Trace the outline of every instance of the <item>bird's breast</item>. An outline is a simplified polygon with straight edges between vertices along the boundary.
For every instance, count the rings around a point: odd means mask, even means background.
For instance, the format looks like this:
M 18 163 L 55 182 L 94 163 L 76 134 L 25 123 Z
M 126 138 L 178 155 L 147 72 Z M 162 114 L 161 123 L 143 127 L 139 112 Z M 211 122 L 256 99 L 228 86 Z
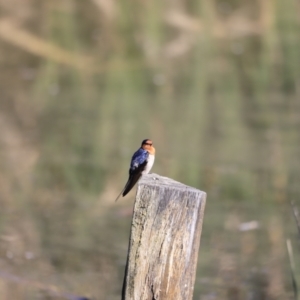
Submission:
M 149 155 L 147 160 L 147 164 L 143 172 L 141 173 L 144 174 L 148 174 L 150 171 L 154 163 L 155 157 L 154 155 L 150 154 Z

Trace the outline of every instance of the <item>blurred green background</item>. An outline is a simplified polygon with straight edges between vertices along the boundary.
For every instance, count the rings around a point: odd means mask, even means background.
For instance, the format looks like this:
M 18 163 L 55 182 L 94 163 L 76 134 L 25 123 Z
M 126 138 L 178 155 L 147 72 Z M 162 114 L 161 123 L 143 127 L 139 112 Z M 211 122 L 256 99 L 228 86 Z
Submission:
M 0 200 L 0 294 L 2 300 L 71 299 L 66 293 L 98 299 L 120 299 L 135 191 L 115 204 L 114 200 L 126 182 L 131 155 L 139 146 L 142 139 L 151 137 L 156 148 L 156 161 L 152 171 L 205 191 L 208 195 L 199 256 L 194 300 L 237 299 L 257 300 L 294 299 L 286 241 L 291 238 L 296 262 L 296 276 L 300 278 L 299 239 L 289 202 L 293 200 L 300 205 L 300 30 L 300 4 L 293 0 L 238 1 L 234 0 L 169 1 L 81 0 L 0 0 Z

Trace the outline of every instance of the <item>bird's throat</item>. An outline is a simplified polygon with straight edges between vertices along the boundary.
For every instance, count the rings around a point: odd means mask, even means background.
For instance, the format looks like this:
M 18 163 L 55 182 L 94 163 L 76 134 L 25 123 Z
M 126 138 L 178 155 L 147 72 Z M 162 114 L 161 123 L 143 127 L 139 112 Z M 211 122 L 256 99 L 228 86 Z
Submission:
M 146 150 L 149 152 L 149 154 L 154 155 L 155 155 L 155 148 L 153 146 L 149 149 Z

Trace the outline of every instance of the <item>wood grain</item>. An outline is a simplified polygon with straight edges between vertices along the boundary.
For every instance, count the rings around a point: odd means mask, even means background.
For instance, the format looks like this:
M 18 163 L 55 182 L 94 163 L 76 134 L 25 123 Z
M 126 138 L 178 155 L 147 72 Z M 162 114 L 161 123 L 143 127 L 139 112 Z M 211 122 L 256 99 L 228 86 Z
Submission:
M 123 286 L 122 300 L 163 300 L 168 299 L 177 300 L 181 299 L 187 300 L 192 299 L 193 293 L 202 226 L 206 197 L 206 193 L 191 187 L 182 184 L 171 179 L 154 174 L 143 175 L 139 182 L 135 201 L 127 261 Z

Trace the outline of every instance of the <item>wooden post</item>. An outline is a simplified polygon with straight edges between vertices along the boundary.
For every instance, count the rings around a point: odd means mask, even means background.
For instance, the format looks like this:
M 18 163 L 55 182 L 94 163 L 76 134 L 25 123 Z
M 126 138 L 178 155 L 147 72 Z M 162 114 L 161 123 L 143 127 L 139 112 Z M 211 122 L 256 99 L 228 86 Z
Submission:
M 206 198 L 206 193 L 182 184 L 171 179 L 154 174 L 143 175 L 139 182 L 136 197 L 132 222 L 128 254 L 122 293 L 122 300 L 192 300 L 198 255 Z

